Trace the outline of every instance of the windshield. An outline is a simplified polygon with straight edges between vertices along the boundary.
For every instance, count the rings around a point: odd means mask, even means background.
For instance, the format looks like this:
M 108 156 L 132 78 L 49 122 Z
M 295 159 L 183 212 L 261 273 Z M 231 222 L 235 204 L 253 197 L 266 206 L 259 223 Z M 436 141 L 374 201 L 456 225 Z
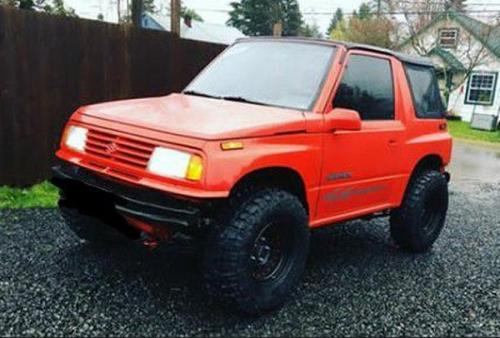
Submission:
M 196 95 L 249 103 L 260 104 L 304 110 L 310 110 L 316 101 L 336 50 L 334 46 L 315 44 L 291 42 L 261 41 L 263 42 L 244 42 L 234 45 L 218 58 L 187 87 L 184 93 L 190 95 Z

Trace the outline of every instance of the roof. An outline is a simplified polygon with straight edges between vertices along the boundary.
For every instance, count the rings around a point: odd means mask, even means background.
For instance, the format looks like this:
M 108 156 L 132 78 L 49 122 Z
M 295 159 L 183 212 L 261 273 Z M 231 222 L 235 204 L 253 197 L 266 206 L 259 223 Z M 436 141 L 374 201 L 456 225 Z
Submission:
M 446 62 L 447 65 L 454 71 L 462 72 L 467 71 L 465 67 L 453 54 L 446 50 L 439 47 L 436 47 L 430 51 L 428 55 L 431 56 L 435 55 L 439 57 Z
M 246 36 L 236 28 L 223 25 L 207 23 L 193 20 L 190 28 L 185 22 L 181 22 L 181 37 L 187 39 L 209 42 L 228 45 L 232 44 L 235 40 Z M 143 26 L 146 28 L 152 28 L 161 29 L 169 32 L 171 28 L 171 21 L 169 16 L 148 13 L 143 14 Z M 144 21 L 145 17 L 155 22 L 157 27 L 152 27 L 148 25 L 144 25 Z
M 407 63 L 430 67 L 434 67 L 431 59 L 426 57 L 415 56 L 375 46 L 348 42 L 320 39 L 301 37 L 253 37 L 251 38 L 239 39 L 240 42 L 251 41 L 260 41 L 264 40 L 275 41 L 291 41 L 301 43 L 310 43 L 332 45 L 340 45 L 349 50 L 362 50 L 369 51 L 392 56 L 395 57 L 401 61 Z
M 493 26 L 465 15 L 462 13 L 455 11 L 451 11 L 450 15 L 465 28 L 475 37 L 485 45 L 495 56 L 500 57 L 500 26 Z
M 419 35 L 426 31 L 440 21 L 449 19 L 454 20 L 467 30 L 469 33 L 482 43 L 496 56 L 500 58 L 500 26 L 493 26 L 468 16 L 452 8 L 451 8 L 439 15 L 433 20 L 419 31 L 417 35 Z M 411 37 L 400 45 L 399 48 L 403 47 L 411 41 Z

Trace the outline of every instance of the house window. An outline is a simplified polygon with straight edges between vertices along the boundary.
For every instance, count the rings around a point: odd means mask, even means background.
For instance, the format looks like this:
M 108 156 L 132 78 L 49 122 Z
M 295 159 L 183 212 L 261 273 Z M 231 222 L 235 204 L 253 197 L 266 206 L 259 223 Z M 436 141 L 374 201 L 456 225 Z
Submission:
M 444 48 L 456 48 L 458 41 L 458 32 L 459 32 L 458 28 L 443 28 L 439 30 L 439 45 Z
M 488 73 L 483 72 L 479 73 L 472 73 L 469 79 L 465 104 L 492 105 L 494 101 L 495 95 L 495 91 L 498 73 Z

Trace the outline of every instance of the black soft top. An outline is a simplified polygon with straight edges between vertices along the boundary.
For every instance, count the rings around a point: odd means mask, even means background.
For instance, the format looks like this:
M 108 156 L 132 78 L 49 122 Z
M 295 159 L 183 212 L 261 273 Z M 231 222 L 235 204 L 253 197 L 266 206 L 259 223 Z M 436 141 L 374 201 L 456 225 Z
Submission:
M 282 41 L 302 43 L 308 43 L 328 45 L 341 45 L 350 50 L 361 50 L 373 52 L 392 56 L 398 59 L 402 62 L 407 63 L 428 67 L 434 67 L 434 66 L 430 58 L 409 55 L 409 54 L 402 53 L 391 50 L 370 45 L 339 41 L 320 39 L 297 37 L 252 37 L 250 38 L 246 38 L 238 39 L 237 42 L 260 41 L 266 40 L 273 41 Z

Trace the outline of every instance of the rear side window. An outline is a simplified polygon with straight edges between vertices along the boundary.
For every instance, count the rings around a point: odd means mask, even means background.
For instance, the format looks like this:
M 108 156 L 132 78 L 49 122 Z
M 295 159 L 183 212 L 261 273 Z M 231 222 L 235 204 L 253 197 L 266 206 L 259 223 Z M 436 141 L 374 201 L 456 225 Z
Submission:
M 417 117 L 422 118 L 442 118 L 445 112 L 445 108 L 441 97 L 436 75 L 434 69 L 430 67 L 421 66 L 410 64 L 406 64 L 405 67 L 413 97 L 414 105 Z
M 351 55 L 333 103 L 334 108 L 344 108 L 358 111 L 362 120 L 392 120 L 395 118 L 394 109 L 394 92 L 392 74 L 390 62 L 386 59 L 379 58 L 361 55 Z

